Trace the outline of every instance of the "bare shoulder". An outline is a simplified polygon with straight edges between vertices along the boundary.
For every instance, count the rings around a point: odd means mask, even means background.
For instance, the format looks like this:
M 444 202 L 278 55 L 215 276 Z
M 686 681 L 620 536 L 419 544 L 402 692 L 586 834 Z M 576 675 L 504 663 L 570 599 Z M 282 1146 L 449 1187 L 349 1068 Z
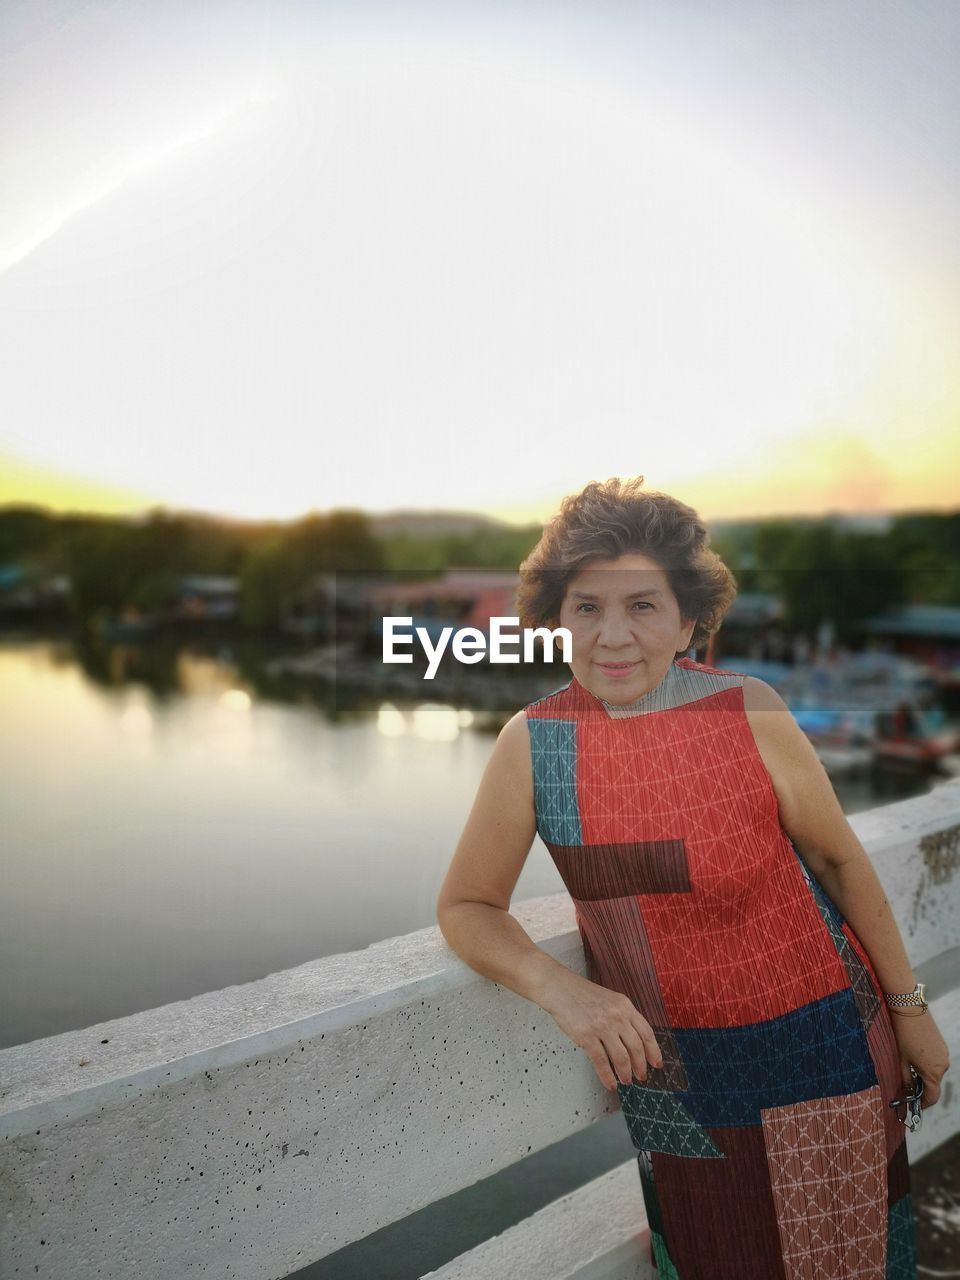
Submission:
M 856 840 L 845 818 L 829 777 L 813 745 L 779 693 L 759 678 L 745 677 L 743 684 L 744 708 L 760 756 L 769 774 L 777 799 L 781 824 L 803 853 L 814 874 L 823 874 L 827 868 L 840 863 Z
M 513 891 L 536 833 L 536 819 L 529 734 L 523 710 L 511 717 L 499 732 L 484 769 L 474 800 L 438 898 L 438 913 L 452 903 L 468 900 L 486 903 L 508 909 Z
M 499 731 L 489 755 L 481 779 L 480 794 L 490 799 L 497 797 L 493 804 L 504 802 L 508 796 L 533 803 L 533 768 L 530 735 L 526 722 L 525 713 L 522 709 L 510 717 Z
M 516 771 L 516 780 L 532 792 L 532 765 L 530 735 L 525 711 L 521 709 L 508 719 L 499 732 L 493 753 L 507 771 Z
M 745 676 L 743 682 L 743 691 L 744 707 L 747 712 L 761 712 L 776 711 L 790 715 L 789 709 L 780 694 L 771 686 L 761 679 L 751 676 Z
M 498 733 L 495 751 L 499 754 L 510 757 L 518 763 L 525 759 L 530 762 L 530 736 L 525 711 L 521 709 L 509 718 Z
M 527 725 L 527 717 L 525 709 L 522 708 L 509 718 L 500 730 L 498 737 L 512 743 L 520 742 L 526 745 L 529 741 L 529 733 Z
M 785 763 L 801 761 L 811 764 L 816 755 L 811 744 L 779 692 L 760 678 L 745 676 L 743 684 L 743 700 L 744 710 L 758 749 L 775 782 L 780 781 Z

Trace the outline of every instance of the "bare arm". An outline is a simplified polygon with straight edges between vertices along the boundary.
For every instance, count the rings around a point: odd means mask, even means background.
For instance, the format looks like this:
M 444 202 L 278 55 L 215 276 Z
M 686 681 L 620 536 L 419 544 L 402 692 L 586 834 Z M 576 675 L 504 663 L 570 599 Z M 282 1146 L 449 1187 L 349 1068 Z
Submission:
M 606 1089 L 646 1078 L 648 1063 L 662 1067 L 662 1056 L 652 1028 L 626 995 L 598 985 L 558 962 L 533 941 L 509 910 L 511 897 L 536 832 L 532 763 L 525 711 L 519 711 L 500 732 L 438 898 L 436 917 L 446 941 L 473 969 L 540 1005 L 587 1055 Z
M 744 705 L 761 758 L 768 769 L 777 798 L 781 824 L 865 948 L 884 992 L 909 992 L 916 985 L 912 967 L 885 891 L 867 855 L 843 813 L 831 783 L 815 751 L 778 693 L 762 681 L 746 676 L 744 683 Z M 941 1077 L 949 1065 L 949 1049 L 929 1010 L 922 1013 L 895 1013 L 891 1020 L 899 1046 L 903 1079 L 909 1084 L 909 1064 L 915 1065 L 925 1081 L 924 1107 L 939 1101 Z
M 749 675 L 744 682 L 744 705 L 759 750 L 776 792 L 782 826 L 864 945 L 885 991 L 912 991 L 916 980 L 889 902 L 872 863 L 845 816 L 831 781 L 811 743 L 776 690 Z
M 846 819 L 829 778 L 813 746 L 777 692 L 764 682 L 749 676 L 744 681 L 744 705 L 760 753 L 770 775 L 778 802 L 781 822 L 813 872 L 849 923 L 866 949 L 885 991 L 911 991 L 916 980 L 887 897 L 865 850 Z
M 484 771 L 473 805 L 437 900 L 437 922 L 447 942 L 473 969 L 546 1008 L 550 979 L 571 972 L 538 946 L 509 911 L 511 897 L 536 833 L 531 757 L 524 711 L 518 712 L 502 729 Z

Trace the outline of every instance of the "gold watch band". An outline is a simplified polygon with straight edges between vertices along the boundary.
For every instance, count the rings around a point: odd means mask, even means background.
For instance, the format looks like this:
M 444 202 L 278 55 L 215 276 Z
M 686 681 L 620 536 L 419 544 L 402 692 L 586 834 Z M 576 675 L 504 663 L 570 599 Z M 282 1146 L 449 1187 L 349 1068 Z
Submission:
M 884 993 L 885 999 L 890 1009 L 898 1011 L 902 1009 L 925 1011 L 928 1006 L 925 994 L 925 984 L 917 982 L 912 992 L 902 993 Z

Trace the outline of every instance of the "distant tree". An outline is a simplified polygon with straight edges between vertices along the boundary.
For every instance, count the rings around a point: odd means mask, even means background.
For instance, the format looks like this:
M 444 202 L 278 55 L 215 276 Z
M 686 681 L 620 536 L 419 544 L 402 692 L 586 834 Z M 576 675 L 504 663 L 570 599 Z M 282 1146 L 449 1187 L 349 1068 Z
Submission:
M 196 570 L 191 551 L 193 532 L 185 520 L 152 517 L 142 522 L 91 517 L 74 527 L 61 546 L 64 566 L 72 581 L 74 607 L 82 615 L 97 609 L 118 610 L 132 603 L 143 609 L 158 607 L 172 598 L 179 575 Z
M 234 520 L 156 508 L 140 519 L 75 514 L 59 515 L 24 503 L 0 508 L 0 563 L 19 563 L 32 574 L 67 573 L 73 582 L 74 607 L 80 615 L 99 609 L 116 610 L 131 603 L 145 609 L 160 607 L 172 596 L 177 578 L 187 573 L 237 575 L 241 581 L 241 618 L 252 626 L 273 626 L 284 598 L 319 572 L 367 570 L 435 574 L 453 566 L 515 570 L 543 532 L 537 523 L 521 527 L 479 523 L 474 530 L 418 537 L 410 533 L 380 540 L 363 511 L 346 507 L 325 514 L 315 511 L 294 522 Z M 740 590 L 770 590 L 782 596 L 791 627 L 812 633 L 823 618 L 831 617 L 841 638 L 854 637 L 864 616 L 902 602 L 960 603 L 960 513 L 922 512 L 896 516 L 884 535 L 849 532 L 835 521 L 793 518 L 723 523 L 713 543 L 735 574 Z
M 907 514 L 895 518 L 887 536 L 890 557 L 902 566 L 907 582 L 906 588 L 909 601 L 916 603 L 960 604 L 960 511 L 948 514 L 930 513 Z
M 133 587 L 130 602 L 143 612 L 152 613 L 169 609 L 176 602 L 180 579 L 180 575 L 168 569 L 161 569 L 140 580 Z
M 280 621 L 283 600 L 304 582 L 303 562 L 300 553 L 281 538 L 275 537 L 249 548 L 241 565 L 239 576 L 239 616 L 242 624 L 255 630 L 272 628 Z
M 335 510 L 326 519 L 324 535 L 326 562 L 323 568 L 338 570 L 383 570 L 386 565 L 386 555 L 381 541 L 373 534 L 368 518 L 361 511 Z
M 751 579 L 753 587 L 758 590 L 780 590 L 782 583 L 782 570 L 794 567 L 798 559 L 802 559 L 804 552 L 797 549 L 797 542 L 803 536 L 801 527 L 787 520 L 762 520 L 754 528 Z
M 787 627 L 811 635 L 823 620 L 833 622 L 838 640 L 850 643 L 861 638 L 862 622 L 868 617 L 902 603 L 904 596 L 904 574 L 899 566 L 891 564 L 884 536 L 841 532 L 825 521 L 800 530 L 781 547 L 777 569 L 778 593 L 784 602 Z
M 28 557 L 36 558 L 55 546 L 58 538 L 58 520 L 42 508 L 24 505 L 0 507 L 0 563 L 16 561 L 21 562 Z
M 85 615 L 100 609 L 117 610 L 130 601 L 142 571 L 134 529 L 119 526 L 110 521 L 91 521 L 76 531 L 65 547 L 66 569 L 71 579 L 73 605 L 78 614 Z
M 403 573 L 411 577 L 418 573 L 432 575 L 445 569 L 449 563 L 448 549 L 438 538 L 423 538 L 408 534 L 392 536 L 384 546 L 387 570 Z
M 517 528 L 480 528 L 473 532 L 425 536 L 403 535 L 391 539 L 385 548 L 388 568 L 392 570 L 435 574 L 451 567 L 476 567 L 493 570 L 514 571 L 537 542 L 542 532 L 542 526 L 531 525 Z
M 304 576 L 323 571 L 352 570 L 382 570 L 386 565 L 386 556 L 380 540 L 373 534 L 368 518 L 360 511 L 338 510 L 326 515 L 314 512 L 296 522 L 290 527 L 285 539 L 292 555 L 300 561 Z

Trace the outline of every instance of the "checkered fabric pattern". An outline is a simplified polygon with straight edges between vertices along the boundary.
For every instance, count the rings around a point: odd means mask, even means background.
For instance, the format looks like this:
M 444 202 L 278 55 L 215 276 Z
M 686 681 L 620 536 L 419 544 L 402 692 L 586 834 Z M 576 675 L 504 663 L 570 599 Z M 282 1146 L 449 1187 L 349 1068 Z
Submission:
M 866 951 L 780 824 L 776 795 L 743 707 L 743 674 L 679 658 L 655 687 L 625 707 L 607 703 L 573 678 L 562 688 L 525 706 L 532 756 L 537 827 L 574 902 L 590 980 L 627 995 L 653 1028 L 665 1060 L 643 1083 L 617 1084 L 623 1114 L 635 1146 L 656 1274 L 678 1280 L 916 1280 L 913 1216 L 904 1128 L 888 1104 L 901 1090 L 898 1056 L 890 1015 Z

